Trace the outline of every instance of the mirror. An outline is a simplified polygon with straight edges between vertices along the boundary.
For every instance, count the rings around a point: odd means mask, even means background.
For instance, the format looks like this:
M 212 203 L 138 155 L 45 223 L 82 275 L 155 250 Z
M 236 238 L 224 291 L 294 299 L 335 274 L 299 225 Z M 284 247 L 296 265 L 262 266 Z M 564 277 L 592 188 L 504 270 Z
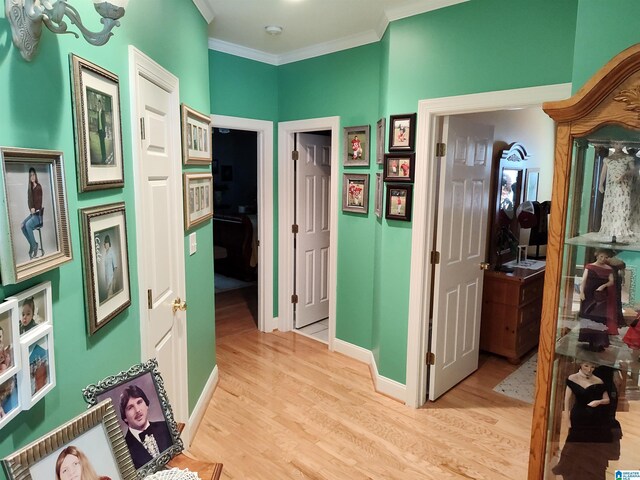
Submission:
M 492 203 L 494 207 L 491 213 L 489 252 L 488 258 L 494 269 L 503 271 L 502 264 L 515 259 L 517 255 L 517 248 L 519 241 L 519 227 L 516 215 L 516 210 L 522 201 L 524 174 L 524 166 L 521 162 L 529 158 L 522 144 L 513 143 L 501 149 L 494 148 L 500 155 L 494 159 L 493 176 L 493 186 Z

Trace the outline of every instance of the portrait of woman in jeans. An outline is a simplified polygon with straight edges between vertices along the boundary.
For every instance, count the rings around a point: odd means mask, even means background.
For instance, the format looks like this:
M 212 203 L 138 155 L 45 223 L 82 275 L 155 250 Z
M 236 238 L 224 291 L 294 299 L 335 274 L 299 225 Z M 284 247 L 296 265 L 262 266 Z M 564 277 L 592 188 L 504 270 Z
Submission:
M 42 187 L 39 182 L 35 169 L 32 166 L 29 170 L 29 180 L 28 185 L 27 200 L 29 211 L 29 216 L 21 223 L 21 229 L 29 244 L 29 259 L 37 257 L 38 244 L 35 239 L 33 230 L 41 225 L 42 219 L 41 214 L 43 194 Z

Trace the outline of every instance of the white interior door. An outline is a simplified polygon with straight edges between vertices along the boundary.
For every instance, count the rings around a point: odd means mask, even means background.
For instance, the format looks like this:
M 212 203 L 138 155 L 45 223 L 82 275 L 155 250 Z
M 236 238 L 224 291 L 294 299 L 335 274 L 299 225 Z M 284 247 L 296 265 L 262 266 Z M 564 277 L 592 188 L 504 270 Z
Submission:
M 328 317 L 329 313 L 329 246 L 330 231 L 329 227 L 331 164 L 331 136 L 301 133 L 298 136 L 297 149 L 299 153 L 296 175 L 296 223 L 298 227 L 295 251 L 295 290 L 298 297 L 298 302 L 295 307 L 295 327 L 300 328 Z
M 174 91 L 170 91 L 162 76 L 171 74 L 161 69 L 156 75 L 138 74 L 135 95 L 137 99 L 136 111 L 141 133 L 138 139 L 138 151 L 136 208 L 138 215 L 138 251 L 142 300 L 144 307 L 141 322 L 143 349 L 143 356 L 157 359 L 167 392 L 178 421 L 187 421 L 187 407 L 186 311 L 172 308 L 178 298 L 185 300 L 184 246 L 182 212 L 182 181 L 180 172 L 179 125 L 179 108 L 176 83 Z
M 429 399 L 434 400 L 477 369 L 478 364 L 483 275 L 480 264 L 485 261 L 486 234 L 493 139 L 493 126 L 475 124 L 460 116 L 444 117 L 442 142 L 446 144 L 446 156 L 442 159 L 439 193 L 438 233 L 436 239 L 436 250 L 440 252 L 440 263 L 435 266 L 433 326 L 430 352 L 434 354 L 435 360 L 429 371 Z

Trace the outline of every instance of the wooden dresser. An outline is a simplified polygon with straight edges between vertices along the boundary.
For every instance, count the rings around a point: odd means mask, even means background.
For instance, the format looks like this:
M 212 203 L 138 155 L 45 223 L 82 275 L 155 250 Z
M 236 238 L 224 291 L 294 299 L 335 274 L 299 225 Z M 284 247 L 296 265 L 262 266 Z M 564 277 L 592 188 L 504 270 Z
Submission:
M 504 356 L 512 363 L 519 363 L 522 356 L 538 344 L 540 327 L 545 266 L 536 270 L 517 268 L 511 273 L 486 270 L 484 276 L 483 297 L 481 321 L 480 349 L 485 351 Z

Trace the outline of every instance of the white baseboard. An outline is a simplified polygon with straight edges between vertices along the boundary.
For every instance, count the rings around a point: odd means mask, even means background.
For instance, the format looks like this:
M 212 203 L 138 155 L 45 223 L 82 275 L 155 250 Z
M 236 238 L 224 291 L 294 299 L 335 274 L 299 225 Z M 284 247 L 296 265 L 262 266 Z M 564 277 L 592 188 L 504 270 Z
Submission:
M 203 389 L 199 398 L 190 416 L 186 430 L 187 433 L 186 438 L 183 434 L 183 440 L 186 445 L 186 449 L 190 446 L 195 433 L 203 418 L 207 407 L 209 404 L 219 381 L 219 375 L 218 366 L 216 365 L 213 370 Z
M 278 316 L 267 319 L 267 321 L 265 327 L 265 333 L 270 333 L 277 329 L 278 327 Z
M 400 383 L 380 375 L 378 371 L 374 355 L 371 351 L 336 338 L 333 343 L 334 351 L 341 353 L 354 359 L 362 362 L 368 365 L 372 374 L 375 388 L 377 392 L 388 396 L 404 403 L 406 402 L 406 386 Z

